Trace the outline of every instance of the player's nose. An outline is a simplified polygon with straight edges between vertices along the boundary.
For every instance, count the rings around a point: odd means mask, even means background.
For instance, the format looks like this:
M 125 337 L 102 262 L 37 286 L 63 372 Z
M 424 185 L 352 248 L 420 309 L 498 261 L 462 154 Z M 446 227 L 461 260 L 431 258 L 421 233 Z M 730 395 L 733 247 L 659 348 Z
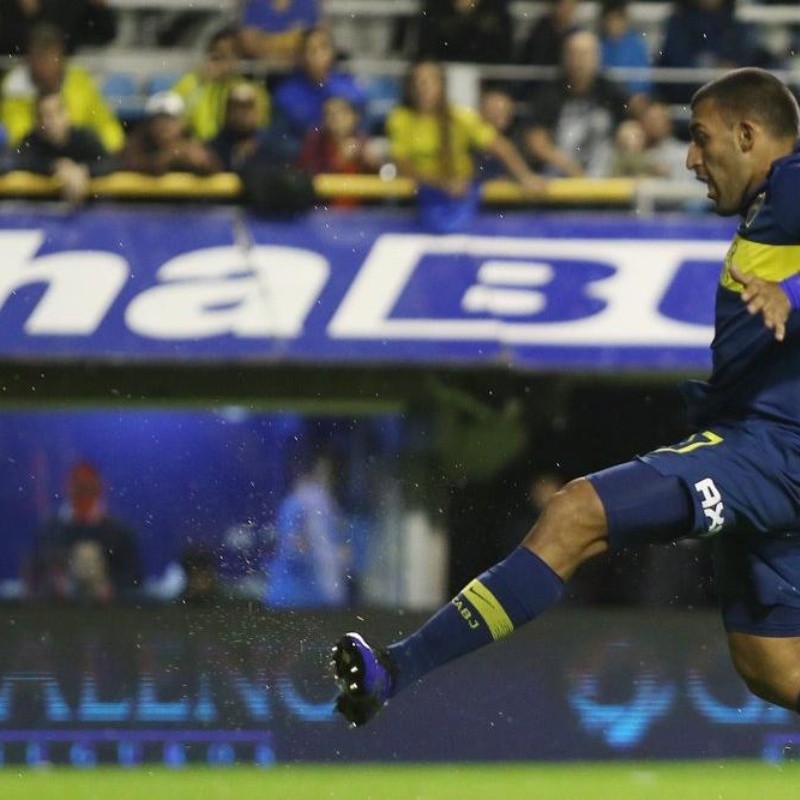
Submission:
M 695 142 L 690 142 L 688 146 L 685 163 L 686 168 L 689 170 L 694 170 L 701 164 L 700 151 Z

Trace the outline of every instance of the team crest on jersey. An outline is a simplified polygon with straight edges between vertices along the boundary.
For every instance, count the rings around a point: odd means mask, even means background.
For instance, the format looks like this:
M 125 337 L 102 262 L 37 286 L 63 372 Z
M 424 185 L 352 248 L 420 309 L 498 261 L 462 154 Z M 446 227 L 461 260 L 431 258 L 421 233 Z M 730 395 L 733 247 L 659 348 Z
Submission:
M 764 204 L 766 196 L 766 192 L 761 192 L 756 197 L 751 204 L 747 212 L 744 224 L 745 229 L 749 228 L 754 221 Z

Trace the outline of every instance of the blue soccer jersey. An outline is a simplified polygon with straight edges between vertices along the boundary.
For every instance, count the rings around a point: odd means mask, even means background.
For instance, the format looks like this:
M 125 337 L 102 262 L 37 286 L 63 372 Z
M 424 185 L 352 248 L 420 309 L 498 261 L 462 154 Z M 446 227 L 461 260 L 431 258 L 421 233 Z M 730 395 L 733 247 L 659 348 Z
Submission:
M 762 315 L 750 315 L 740 297 L 742 287 L 730 276 L 729 267 L 733 264 L 740 272 L 779 282 L 800 270 L 800 146 L 792 154 L 774 163 L 766 180 L 747 200 L 742 210 L 743 218 L 728 252 L 717 292 L 715 314 L 715 334 L 712 346 L 713 369 L 709 382 L 689 381 L 683 389 L 693 424 L 704 425 L 724 419 L 756 414 L 800 428 L 800 314 L 790 314 L 784 342 L 775 341 L 773 332 L 765 327 Z

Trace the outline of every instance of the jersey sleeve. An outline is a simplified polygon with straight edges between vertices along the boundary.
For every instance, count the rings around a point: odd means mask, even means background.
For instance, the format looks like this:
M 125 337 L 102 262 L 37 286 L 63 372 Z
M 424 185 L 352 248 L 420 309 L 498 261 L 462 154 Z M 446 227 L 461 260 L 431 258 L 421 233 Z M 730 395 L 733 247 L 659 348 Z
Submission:
M 796 201 L 800 193 L 800 160 L 793 159 L 778 164 L 775 168 L 770 181 L 769 188 L 770 201 L 775 219 L 782 229 L 791 235 L 800 236 L 800 204 Z

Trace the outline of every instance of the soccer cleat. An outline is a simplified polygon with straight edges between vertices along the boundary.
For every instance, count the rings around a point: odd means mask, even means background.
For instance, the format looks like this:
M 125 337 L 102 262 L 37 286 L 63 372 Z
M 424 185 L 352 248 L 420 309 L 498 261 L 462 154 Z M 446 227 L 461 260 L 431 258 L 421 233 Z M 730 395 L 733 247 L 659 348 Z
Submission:
M 332 664 L 335 678 L 339 691 L 335 708 L 345 717 L 352 727 L 360 726 L 372 719 L 385 704 L 390 697 L 396 669 L 388 653 L 384 649 L 369 645 L 359 633 L 347 633 L 337 643 L 333 650 Z

